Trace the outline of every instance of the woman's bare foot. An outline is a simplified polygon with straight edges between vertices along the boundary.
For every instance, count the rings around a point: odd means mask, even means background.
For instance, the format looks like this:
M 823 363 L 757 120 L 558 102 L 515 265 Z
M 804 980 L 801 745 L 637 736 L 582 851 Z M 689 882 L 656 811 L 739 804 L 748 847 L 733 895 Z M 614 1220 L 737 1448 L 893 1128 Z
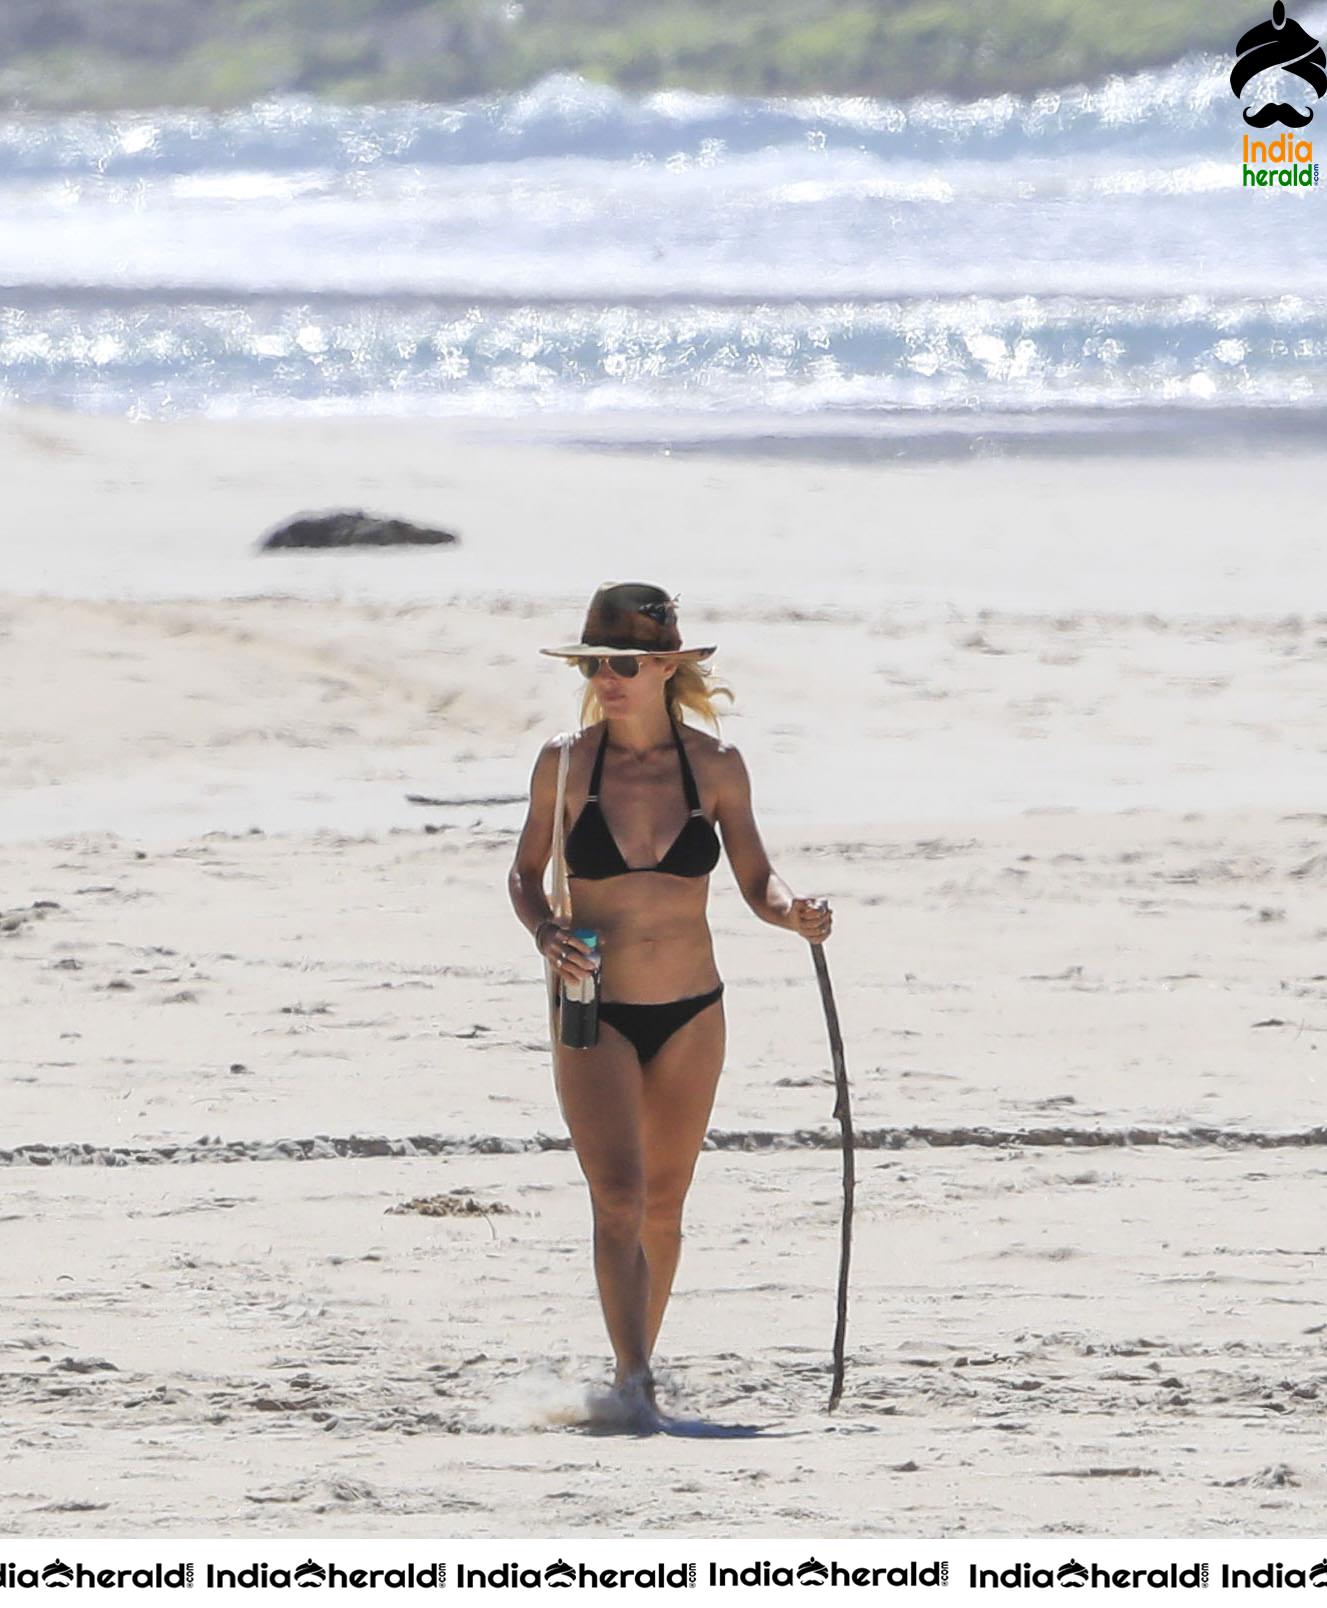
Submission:
M 663 1429 L 665 1421 L 657 1406 L 654 1379 L 647 1368 L 628 1375 L 606 1392 L 592 1392 L 588 1401 L 589 1414 L 592 1422 L 613 1426 L 637 1433 L 650 1433 Z
M 656 1386 L 652 1373 L 647 1366 L 615 1380 L 614 1388 L 627 1394 L 639 1393 L 653 1410 L 657 1411 Z

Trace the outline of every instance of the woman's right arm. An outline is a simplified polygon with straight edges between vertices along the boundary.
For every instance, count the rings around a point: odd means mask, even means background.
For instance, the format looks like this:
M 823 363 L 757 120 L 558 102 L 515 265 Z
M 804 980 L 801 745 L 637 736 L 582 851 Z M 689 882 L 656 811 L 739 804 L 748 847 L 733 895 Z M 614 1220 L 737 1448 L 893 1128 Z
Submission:
M 551 853 L 556 803 L 559 751 L 557 739 L 552 739 L 541 749 L 531 775 L 529 807 L 508 879 L 509 896 L 519 920 L 535 938 L 537 949 L 570 981 L 594 969 L 589 950 L 553 917 L 543 886 L 545 870 Z

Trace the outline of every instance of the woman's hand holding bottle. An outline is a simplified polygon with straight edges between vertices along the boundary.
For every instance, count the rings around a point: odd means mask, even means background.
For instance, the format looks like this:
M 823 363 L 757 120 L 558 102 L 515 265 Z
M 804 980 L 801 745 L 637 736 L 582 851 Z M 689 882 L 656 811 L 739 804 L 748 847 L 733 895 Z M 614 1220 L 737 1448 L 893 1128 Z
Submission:
M 586 944 L 574 935 L 571 929 L 551 919 L 547 919 L 536 927 L 535 939 L 538 950 L 552 965 L 557 974 L 566 981 L 574 983 L 592 974 L 598 969 L 598 959 Z

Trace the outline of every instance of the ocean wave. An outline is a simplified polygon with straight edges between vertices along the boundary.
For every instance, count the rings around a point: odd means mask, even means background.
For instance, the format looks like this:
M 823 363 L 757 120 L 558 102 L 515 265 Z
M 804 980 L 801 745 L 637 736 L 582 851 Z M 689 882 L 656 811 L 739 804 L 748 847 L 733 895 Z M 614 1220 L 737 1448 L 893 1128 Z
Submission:
M 0 310 L 0 397 L 99 412 L 200 413 L 367 411 L 506 417 L 542 413 L 602 415 L 658 410 L 701 416 L 755 409 L 774 417 L 888 409 L 1006 412 L 1068 407 L 1127 408 L 1198 404 L 1233 407 L 1327 404 L 1327 297 L 1220 298 L 1198 295 L 1136 300 L 1071 297 L 936 297 L 878 301 L 702 306 L 680 302 L 495 304 L 335 297 L 292 303 L 271 296 L 227 304 L 139 302 L 61 304 L 46 293 Z
M 232 111 L 170 110 L 116 115 L 12 116 L 0 122 L 0 179 L 56 175 L 138 176 L 252 169 L 272 174 L 301 170 L 353 171 L 402 164 L 425 167 L 579 157 L 625 162 L 689 158 L 719 162 L 769 149 L 851 150 L 898 160 L 995 159 L 1134 149 L 1163 144 L 1168 153 L 1195 153 L 1225 145 L 1230 119 L 1229 60 L 1210 53 L 1195 53 L 1171 65 L 1034 96 L 1001 95 L 963 103 L 935 96 L 902 101 L 830 96 L 766 99 L 666 91 L 637 97 L 574 75 L 553 75 L 523 91 L 443 106 L 422 103 L 346 106 L 295 96 L 275 97 Z

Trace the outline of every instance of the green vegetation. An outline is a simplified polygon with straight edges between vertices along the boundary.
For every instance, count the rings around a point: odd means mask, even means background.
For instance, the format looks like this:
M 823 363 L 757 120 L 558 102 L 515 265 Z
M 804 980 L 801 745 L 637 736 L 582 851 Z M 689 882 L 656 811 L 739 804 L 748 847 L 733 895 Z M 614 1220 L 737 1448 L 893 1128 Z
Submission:
M 447 101 L 523 87 L 552 71 L 573 72 L 635 92 L 671 87 L 773 96 L 824 93 L 905 98 L 934 92 L 958 98 L 1056 88 L 1168 62 L 1195 48 L 1231 55 L 1237 35 L 1271 11 L 1257 0 L 984 0 L 718 0 L 369 0 L 15 0 L 0 0 L 0 106 L 36 112 L 183 105 L 221 109 L 274 93 L 299 93 L 346 101 L 422 99 Z

